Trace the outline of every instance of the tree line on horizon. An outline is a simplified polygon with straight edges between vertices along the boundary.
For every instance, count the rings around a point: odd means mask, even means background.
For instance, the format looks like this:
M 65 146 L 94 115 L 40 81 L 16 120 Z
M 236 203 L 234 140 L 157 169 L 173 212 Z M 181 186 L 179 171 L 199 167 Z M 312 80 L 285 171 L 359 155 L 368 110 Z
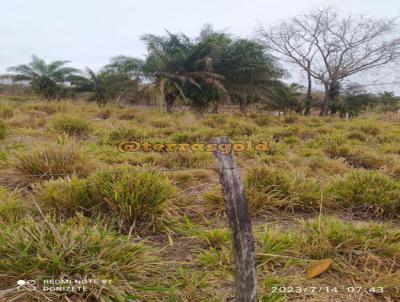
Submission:
M 144 59 L 121 55 L 114 58 L 96 73 L 88 68 L 84 71 L 69 67 L 69 61 L 58 60 L 48 63 L 36 56 L 32 56 L 32 62 L 8 68 L 14 81 L 27 81 L 33 93 L 47 100 L 59 99 L 70 95 L 75 92 L 90 92 L 89 100 L 96 101 L 100 107 L 113 100 L 119 100 L 129 93 L 141 95 L 160 95 L 169 113 L 179 99 L 201 114 L 211 105 L 213 111 L 217 113 L 219 104 L 228 102 L 239 105 L 240 110 L 245 113 L 248 105 L 252 103 L 262 104 L 271 109 L 285 112 L 294 111 L 300 114 L 309 115 L 312 107 L 319 106 L 320 116 L 348 112 L 356 113 L 367 106 L 385 105 L 392 111 L 399 109 L 399 99 L 388 91 L 377 96 L 356 90 L 344 89 L 343 81 L 352 75 L 371 71 L 396 61 L 400 55 L 400 38 L 394 34 L 397 27 L 395 20 L 370 18 L 363 16 L 343 16 L 334 8 L 313 9 L 273 26 L 259 26 L 256 39 L 235 37 L 224 31 L 217 31 L 210 25 L 205 25 L 197 37 L 191 38 L 182 33 L 175 34 L 167 31 L 164 37 L 148 34 L 141 37 L 147 47 L 147 53 Z M 294 65 L 302 69 L 307 76 L 307 87 L 293 83 L 288 85 L 282 80 L 288 77 L 288 72 L 282 67 L 282 63 Z M 321 99 L 316 99 L 312 92 L 313 81 L 319 83 L 323 88 Z

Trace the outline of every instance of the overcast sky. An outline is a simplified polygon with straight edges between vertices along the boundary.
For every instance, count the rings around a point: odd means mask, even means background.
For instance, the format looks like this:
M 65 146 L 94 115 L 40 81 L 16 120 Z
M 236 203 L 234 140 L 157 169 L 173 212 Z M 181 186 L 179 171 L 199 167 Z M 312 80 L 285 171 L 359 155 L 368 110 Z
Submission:
M 400 0 L 273 0 L 205 0 L 201 1 L 167 0 L 29 0 L 2 0 L 0 14 L 0 73 L 4 73 L 7 67 L 28 62 L 32 54 L 51 60 L 62 59 L 71 61 L 72 66 L 82 68 L 87 66 L 96 70 L 107 63 L 111 57 L 121 54 L 135 56 L 143 56 L 145 49 L 140 37 L 143 33 L 163 34 L 165 29 L 174 32 L 183 32 L 190 36 L 195 36 L 204 23 L 212 23 L 216 29 L 225 29 L 234 34 L 252 38 L 255 29 L 259 23 L 272 24 L 305 10 L 318 6 L 335 6 L 346 12 L 361 13 L 378 17 L 395 17 L 400 15 Z

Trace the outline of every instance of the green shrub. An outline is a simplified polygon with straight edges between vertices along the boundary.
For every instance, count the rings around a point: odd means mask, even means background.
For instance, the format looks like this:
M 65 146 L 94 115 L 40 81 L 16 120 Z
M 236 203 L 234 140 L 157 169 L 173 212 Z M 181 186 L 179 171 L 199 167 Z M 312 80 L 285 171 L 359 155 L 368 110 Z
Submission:
M 327 190 L 328 198 L 332 199 L 334 205 L 338 208 L 344 208 L 360 214 L 370 214 L 379 217 L 400 217 L 400 183 L 388 177 L 377 172 L 365 171 L 360 170 L 345 175 L 341 177 L 334 178 Z
M 140 288 L 152 281 L 147 277 L 156 275 L 154 258 L 143 245 L 134 243 L 127 237 L 115 233 L 99 225 L 91 225 L 83 218 L 76 219 L 61 223 L 48 225 L 44 220 L 35 221 L 31 217 L 16 225 L 0 225 L 0 282 L 4 288 L 13 288 L 18 280 L 35 279 L 39 285 L 43 284 L 43 280 L 53 279 L 78 280 L 90 279 L 99 280 L 109 280 L 104 284 L 86 284 L 87 291 L 82 292 L 27 291 L 9 291 L 4 298 L 8 301 L 65 301 L 87 301 L 95 297 L 99 301 L 128 301 L 134 291 L 140 299 Z
M 276 210 L 295 211 L 297 210 L 309 212 L 316 211 L 319 209 L 320 200 L 321 196 L 319 183 L 315 179 L 307 177 L 298 172 L 291 172 L 285 169 L 280 169 L 267 166 L 251 168 L 248 172 L 244 182 L 244 189 L 251 208 L 256 212 L 272 211 Z
M 53 127 L 56 132 L 60 133 L 64 133 L 72 136 L 81 137 L 86 137 L 90 133 L 91 129 L 90 123 L 87 121 L 81 118 L 63 115 L 58 115 L 53 121 Z

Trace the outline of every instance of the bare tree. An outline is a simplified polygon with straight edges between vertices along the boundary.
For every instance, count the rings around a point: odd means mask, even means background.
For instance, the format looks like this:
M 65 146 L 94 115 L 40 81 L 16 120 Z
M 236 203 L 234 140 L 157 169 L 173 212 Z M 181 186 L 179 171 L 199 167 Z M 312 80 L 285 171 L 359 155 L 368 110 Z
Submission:
M 308 76 L 308 91 L 307 98 L 311 97 L 311 78 L 320 81 L 324 88 L 325 96 L 321 106 L 320 115 L 326 115 L 330 106 L 332 85 L 336 85 L 344 79 L 357 73 L 363 72 L 380 67 L 396 60 L 400 54 L 400 38 L 394 35 L 397 28 L 395 19 L 373 19 L 361 15 L 357 16 L 351 15 L 341 16 L 335 8 L 325 8 L 323 9 L 315 9 L 295 17 L 277 26 L 267 27 L 260 27 L 259 33 L 261 37 L 276 54 L 286 61 L 293 63 L 305 70 Z

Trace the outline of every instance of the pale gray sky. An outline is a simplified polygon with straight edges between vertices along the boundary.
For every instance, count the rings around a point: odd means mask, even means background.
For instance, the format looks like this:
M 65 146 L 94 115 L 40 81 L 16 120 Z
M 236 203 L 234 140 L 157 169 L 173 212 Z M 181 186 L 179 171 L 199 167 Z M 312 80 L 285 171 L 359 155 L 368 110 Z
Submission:
M 0 74 L 5 72 L 7 67 L 28 62 L 33 53 L 50 60 L 62 59 L 70 60 L 72 66 L 82 68 L 87 66 L 96 70 L 107 63 L 111 57 L 122 54 L 141 57 L 146 51 L 140 37 L 143 33 L 163 34 L 165 29 L 174 32 L 180 31 L 190 36 L 196 35 L 204 23 L 212 23 L 216 29 L 226 29 L 233 34 L 250 37 L 254 35 L 254 30 L 260 22 L 264 24 L 271 24 L 313 7 L 320 6 L 334 6 L 346 12 L 361 13 L 378 17 L 394 17 L 400 15 L 400 2 L 396 0 L 315 0 L 205 0 L 201 1 L 167 0 L 67 0 L 2 0 L 0 14 Z

